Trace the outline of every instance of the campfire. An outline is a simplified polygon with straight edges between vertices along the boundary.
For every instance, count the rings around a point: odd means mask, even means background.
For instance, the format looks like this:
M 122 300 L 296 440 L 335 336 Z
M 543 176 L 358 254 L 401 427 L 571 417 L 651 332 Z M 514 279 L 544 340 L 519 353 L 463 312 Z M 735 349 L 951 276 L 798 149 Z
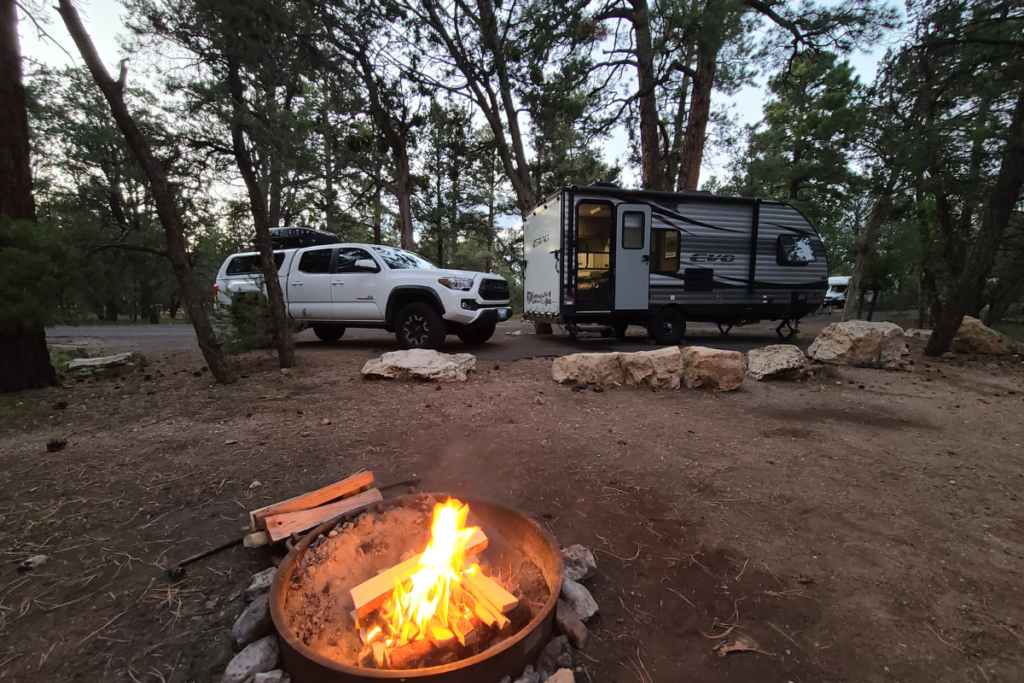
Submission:
M 382 505 L 317 536 L 291 575 L 285 606 L 290 628 L 307 648 L 339 664 L 366 669 L 399 670 L 421 669 L 455 663 L 493 649 L 520 633 L 539 614 L 548 609 L 551 595 L 548 566 L 542 569 L 503 539 L 495 549 L 487 532 L 501 536 L 502 529 L 492 523 L 470 524 L 471 506 L 453 498 L 441 503 L 426 495 L 395 505 Z
M 425 551 L 351 589 L 355 619 L 365 646 L 358 658 L 361 663 L 370 659 L 377 668 L 411 669 L 434 653 L 448 650 L 456 642 L 465 649 L 480 643 L 480 631 L 485 627 L 500 631 L 511 624 L 507 614 L 518 606 L 520 600 L 484 573 L 474 556 L 487 547 L 487 537 L 479 527 L 465 527 L 470 507 L 454 499 L 434 507 L 430 541 Z

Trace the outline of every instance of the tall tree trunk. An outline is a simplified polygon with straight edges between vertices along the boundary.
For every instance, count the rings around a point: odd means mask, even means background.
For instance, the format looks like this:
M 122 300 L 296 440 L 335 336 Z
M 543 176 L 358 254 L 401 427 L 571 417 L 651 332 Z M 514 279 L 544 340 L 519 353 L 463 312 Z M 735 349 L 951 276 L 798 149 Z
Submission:
M 846 292 L 846 300 L 841 321 L 849 321 L 853 316 L 855 302 L 859 301 L 864 273 L 872 256 L 874 247 L 878 240 L 881 228 L 888 216 L 891 206 L 891 194 L 894 187 L 896 174 L 894 172 L 891 180 L 878 197 L 858 237 L 854 248 L 855 254 L 855 261 L 853 271 Z
M 415 249 L 414 232 L 411 203 L 412 187 L 412 179 L 407 148 L 404 143 L 394 149 L 395 177 L 395 194 L 399 212 L 399 225 L 401 248 L 411 251 Z
M 710 118 L 711 100 L 717 65 L 718 47 L 701 43 L 698 47 L 696 70 L 693 81 L 691 100 L 677 186 L 677 190 L 697 190 L 706 140 L 707 126 Z
M 935 316 L 933 332 L 926 346 L 925 355 L 938 356 L 948 351 L 970 304 L 981 298 L 987 278 L 990 274 L 1006 229 L 1020 199 L 1024 183 L 1024 89 L 1018 92 L 1015 108 L 1007 131 L 998 173 L 983 210 L 980 227 L 972 236 L 971 249 L 963 269 L 963 274 L 946 302 L 938 301 L 939 310 Z
M 633 5 L 633 26 L 636 39 L 636 48 L 635 53 L 638 84 L 638 102 L 641 150 L 641 180 L 643 189 L 658 190 L 666 190 L 665 167 L 661 150 L 660 125 L 656 96 L 656 78 L 654 68 L 655 55 L 652 43 L 649 11 L 646 0 L 634 0 Z
M 492 182 L 488 196 L 488 205 L 487 228 L 486 244 L 487 254 L 485 260 L 485 273 L 491 273 L 493 264 L 493 249 L 495 226 L 495 189 Z
M 266 196 L 257 179 L 252 157 L 245 143 L 244 107 L 245 99 L 239 64 L 236 58 L 228 57 L 228 77 L 234 115 L 231 124 L 232 146 L 237 166 L 246 186 L 253 219 L 271 320 L 271 330 L 281 369 L 294 367 L 296 362 L 294 346 L 269 232 L 270 222 Z
M 234 374 L 218 341 L 204 305 L 205 299 L 197 283 L 189 260 L 183 224 L 177 210 L 165 170 L 153 154 L 150 146 L 131 116 L 125 102 L 123 94 L 127 72 L 123 62 L 119 80 L 115 82 L 109 75 L 80 19 L 77 11 L 70 0 L 59 0 L 59 12 L 82 57 L 107 101 L 113 116 L 149 182 L 157 213 L 165 232 L 169 256 L 187 311 L 195 330 L 200 348 L 216 380 L 225 384 L 234 382 Z
M 375 169 L 374 183 L 375 187 L 374 215 L 373 232 L 373 242 L 378 245 L 382 245 L 382 191 L 383 187 L 382 178 L 382 166 L 381 159 L 378 157 Z
M 31 176 L 29 132 L 18 35 L 15 0 L 0 0 L 0 221 L 25 221 L 26 225 L 11 228 L 31 230 L 36 218 Z M 9 391 L 58 385 L 59 381 L 50 360 L 42 323 L 25 325 L 23 320 L 0 320 L 0 390 Z M 0 248 L 6 246 L 0 235 Z

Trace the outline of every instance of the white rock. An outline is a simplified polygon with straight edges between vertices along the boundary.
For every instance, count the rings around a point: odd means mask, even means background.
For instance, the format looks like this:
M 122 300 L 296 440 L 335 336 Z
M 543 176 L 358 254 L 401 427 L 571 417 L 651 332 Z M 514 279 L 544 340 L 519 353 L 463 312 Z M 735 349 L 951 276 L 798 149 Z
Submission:
M 246 646 L 267 635 L 271 630 L 272 622 L 269 604 L 269 596 L 265 593 L 252 601 L 234 623 L 231 633 L 232 645 L 236 651 L 242 650 Z
M 277 669 L 272 671 L 256 674 L 252 683 L 290 683 L 290 676 L 282 670 Z
M 916 338 L 929 339 L 932 333 L 932 330 L 919 328 L 909 328 L 904 331 L 904 336 L 908 338 Z
M 683 367 L 683 382 L 687 388 L 711 388 L 718 391 L 732 391 L 741 389 L 747 369 L 746 357 L 740 352 L 696 346 L 691 346 L 681 349 Z
M 561 550 L 565 567 L 565 577 L 576 582 L 580 582 L 592 575 L 596 568 L 596 560 L 592 552 L 580 544 L 575 544 Z
M 802 350 L 795 346 L 787 344 L 778 344 L 753 349 L 747 353 L 747 373 L 756 380 L 773 379 L 797 379 L 803 374 L 806 362 L 806 358 Z
M 630 353 L 619 353 L 619 360 L 625 376 L 626 383 L 634 385 L 644 385 L 654 388 L 678 389 L 683 372 L 683 366 L 682 355 L 679 347 L 673 346 L 655 350 Z
M 253 576 L 248 587 L 244 590 L 244 597 L 246 602 L 251 602 L 261 595 L 266 594 L 269 590 L 276 574 L 276 568 L 271 567 L 254 575 Z
M 808 350 L 808 354 L 814 361 L 838 365 L 849 365 L 871 367 L 879 367 L 887 363 L 898 360 L 908 352 L 904 339 L 904 331 L 899 325 L 886 322 L 871 322 L 855 320 L 827 325 L 819 334 Z
M 233 658 L 226 669 L 220 683 L 249 683 L 254 678 L 255 674 L 272 671 L 276 666 L 279 658 L 279 645 L 276 635 L 269 635 L 249 645 Z
M 553 361 L 552 374 L 554 381 L 561 383 L 573 382 L 578 383 L 611 384 L 615 382 L 625 383 L 626 379 L 622 366 L 619 360 L 620 353 L 580 353 L 557 358 Z
M 259 480 L 255 480 L 250 484 L 249 488 L 250 490 L 254 490 L 259 488 L 263 485 L 262 484 Z
M 528 665 L 524 670 L 524 671 L 513 683 L 540 683 L 541 676 L 539 672 L 535 671 L 533 666 Z
M 965 316 L 953 341 L 952 350 L 957 353 L 961 353 L 981 355 L 1010 355 L 1016 351 L 1014 342 L 1001 333 L 986 326 L 979 319 L 969 316 Z
M 444 382 L 467 381 L 469 371 L 475 370 L 476 358 L 471 354 L 445 354 L 434 350 L 422 349 L 412 349 L 385 353 L 378 359 L 372 359 L 366 362 L 361 371 L 366 378 L 388 378 L 400 380 L 430 380 Z
M 49 557 L 41 554 L 39 555 L 32 556 L 24 560 L 17 566 L 16 570 L 19 572 L 24 572 L 33 570 L 43 565 L 48 561 Z
M 570 669 L 564 668 L 559 670 L 546 679 L 545 683 L 575 683 L 574 673 Z
M 576 582 L 566 578 L 563 582 L 561 596 L 568 604 L 580 619 L 584 622 L 588 621 L 593 615 L 599 611 L 598 605 L 588 590 L 583 586 Z
M 131 363 L 133 354 L 130 352 L 126 352 L 109 356 L 92 358 L 77 358 L 70 361 L 68 365 L 68 371 L 83 369 L 102 369 L 125 365 Z

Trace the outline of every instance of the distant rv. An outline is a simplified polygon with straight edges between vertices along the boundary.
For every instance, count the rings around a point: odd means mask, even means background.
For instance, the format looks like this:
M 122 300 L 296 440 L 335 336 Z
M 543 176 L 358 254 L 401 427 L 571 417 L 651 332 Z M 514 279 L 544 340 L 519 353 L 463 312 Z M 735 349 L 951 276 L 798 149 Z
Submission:
M 833 276 L 828 278 L 828 288 L 825 295 L 824 305 L 831 309 L 835 307 L 840 307 L 845 306 L 846 300 L 846 293 L 848 289 L 851 278 L 851 276 Z
M 706 192 L 661 192 L 623 189 L 609 184 L 563 187 L 550 195 L 524 218 L 525 258 L 525 317 L 532 321 L 568 326 L 571 335 L 580 324 L 606 325 L 622 338 L 629 325 L 643 325 L 658 344 L 677 344 L 684 337 L 687 321 L 716 322 L 722 329 L 763 320 L 781 320 L 779 331 L 818 309 L 825 299 L 829 269 L 824 246 L 816 230 L 798 210 L 783 202 L 749 198 L 717 196 Z

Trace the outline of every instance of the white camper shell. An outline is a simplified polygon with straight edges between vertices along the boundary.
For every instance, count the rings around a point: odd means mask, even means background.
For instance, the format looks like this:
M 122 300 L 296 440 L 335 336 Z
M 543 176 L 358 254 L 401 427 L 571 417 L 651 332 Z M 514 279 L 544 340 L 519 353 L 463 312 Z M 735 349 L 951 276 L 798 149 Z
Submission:
M 686 321 L 714 322 L 723 328 L 766 320 L 780 320 L 793 331 L 798 320 L 822 306 L 828 282 L 828 263 L 822 239 L 798 210 L 783 202 L 748 198 L 716 196 L 706 192 L 677 193 L 622 189 L 609 184 L 564 187 L 553 193 L 524 218 L 525 262 L 525 319 L 566 326 L 572 331 L 580 324 L 610 325 L 621 337 L 628 325 L 644 325 L 659 344 L 676 344 L 684 337 Z

